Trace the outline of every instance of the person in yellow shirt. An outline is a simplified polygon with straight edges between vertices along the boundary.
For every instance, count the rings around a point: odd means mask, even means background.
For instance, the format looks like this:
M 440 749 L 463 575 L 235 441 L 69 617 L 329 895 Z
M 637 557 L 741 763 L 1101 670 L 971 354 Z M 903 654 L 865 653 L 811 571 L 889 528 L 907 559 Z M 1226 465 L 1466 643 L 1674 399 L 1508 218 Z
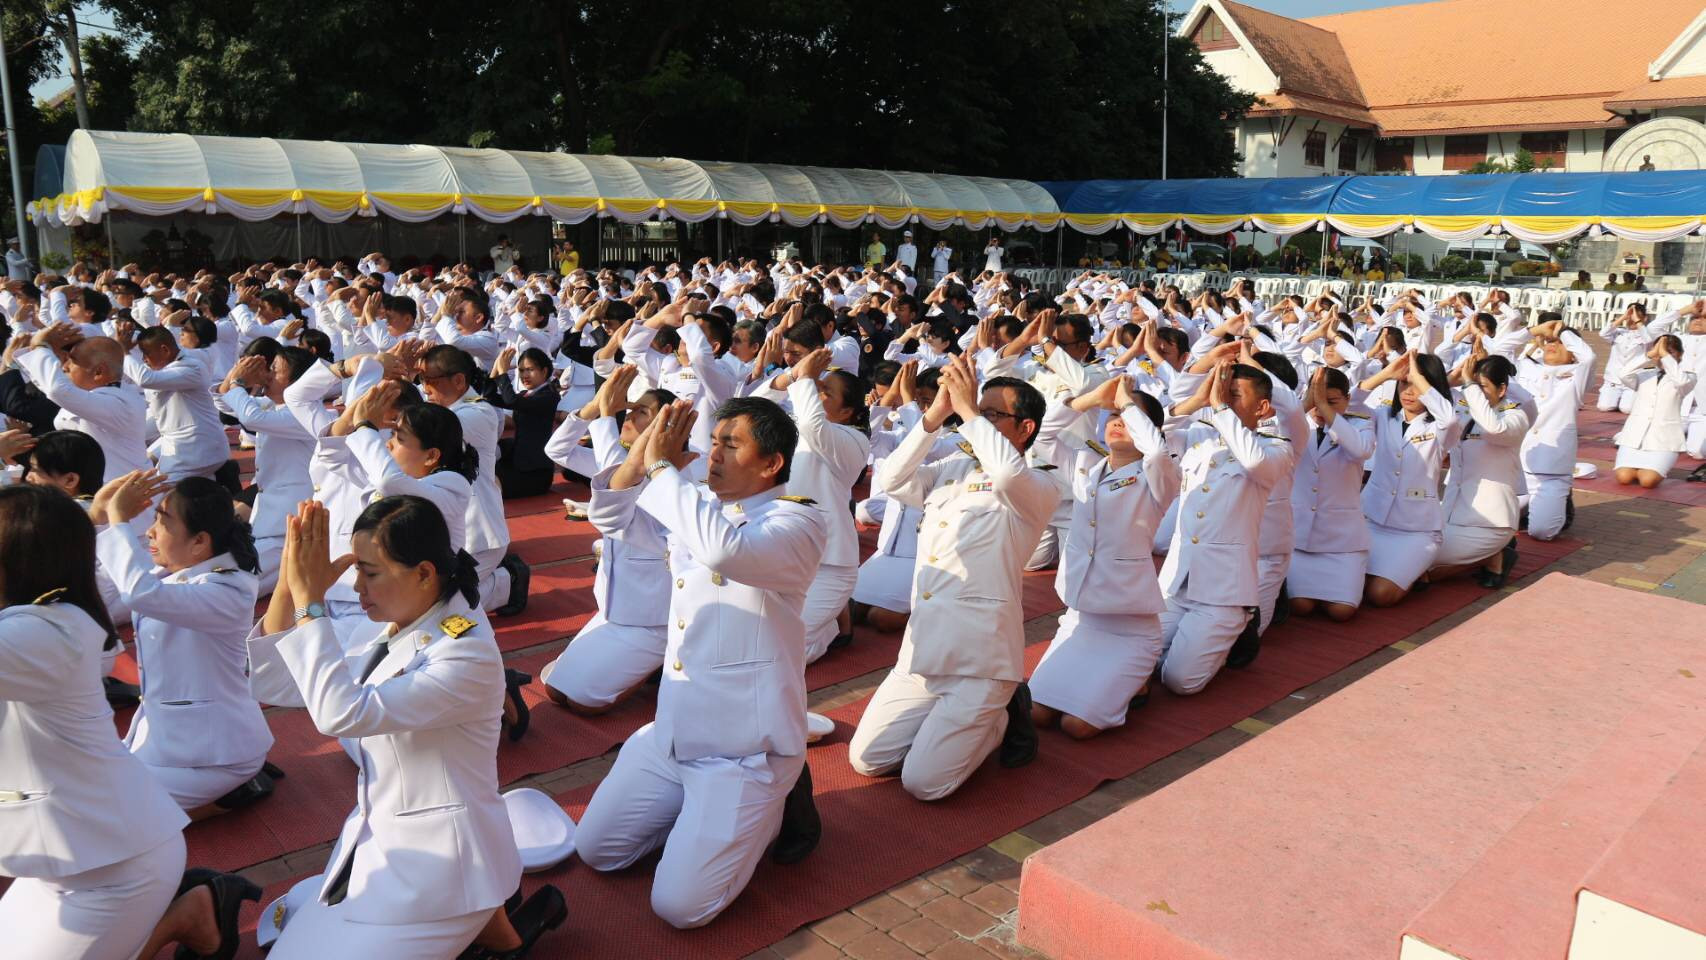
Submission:
M 557 259 L 560 275 L 566 276 L 578 269 L 580 262 L 580 256 L 572 241 L 564 240 L 560 245 L 557 252 Z
M 1591 291 L 1595 288 L 1588 270 L 1581 270 L 1577 274 L 1577 279 L 1570 285 L 1569 289 L 1573 291 Z
M 1384 282 L 1386 279 L 1386 272 L 1377 264 L 1370 268 L 1365 276 L 1366 282 Z

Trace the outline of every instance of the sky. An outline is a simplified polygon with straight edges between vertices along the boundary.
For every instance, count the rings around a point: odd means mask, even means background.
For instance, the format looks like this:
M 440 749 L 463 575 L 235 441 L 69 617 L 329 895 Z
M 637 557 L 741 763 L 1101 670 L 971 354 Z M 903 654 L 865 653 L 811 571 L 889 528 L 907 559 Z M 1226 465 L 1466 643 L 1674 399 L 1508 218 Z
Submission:
M 48 99 L 70 86 L 68 67 L 63 54 L 63 46 L 55 39 L 55 48 L 59 53 L 57 75 L 51 76 L 33 85 L 29 92 L 32 100 Z M 113 19 L 110 13 L 91 4 L 78 3 L 77 8 L 80 35 L 85 36 L 104 30 L 112 30 Z M 8 38 L 9 44 L 15 42 Z

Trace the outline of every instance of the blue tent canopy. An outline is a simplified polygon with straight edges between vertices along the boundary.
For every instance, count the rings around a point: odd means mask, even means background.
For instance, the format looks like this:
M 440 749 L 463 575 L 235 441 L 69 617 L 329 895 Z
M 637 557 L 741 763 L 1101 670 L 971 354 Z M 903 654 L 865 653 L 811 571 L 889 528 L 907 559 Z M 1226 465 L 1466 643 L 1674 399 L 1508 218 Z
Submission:
M 1538 242 L 1556 242 L 1586 231 L 1606 231 L 1639 240 L 1667 241 L 1699 231 L 1706 216 L 1706 172 L 1544 173 L 1416 177 L 1390 176 L 1144 181 L 1057 181 L 1040 184 L 1055 198 L 1070 225 L 1090 233 L 1125 226 L 1143 233 L 1156 233 L 1182 223 L 1209 233 L 1250 228 L 1285 234 L 1327 225 L 1358 236 L 1382 236 L 1408 227 L 1445 239 L 1461 239 L 1501 230 Z

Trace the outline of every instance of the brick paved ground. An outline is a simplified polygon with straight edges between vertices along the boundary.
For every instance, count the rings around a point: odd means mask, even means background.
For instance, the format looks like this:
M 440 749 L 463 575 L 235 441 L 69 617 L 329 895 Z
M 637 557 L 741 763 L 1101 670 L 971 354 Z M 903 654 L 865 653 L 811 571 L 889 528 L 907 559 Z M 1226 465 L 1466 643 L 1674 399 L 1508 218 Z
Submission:
M 1469 619 L 1524 585 L 1520 580 L 1241 721 L 1124 779 L 1108 782 L 1084 798 L 964 856 L 938 866 L 863 903 L 801 928 L 751 958 L 902 960 L 923 956 L 936 960 L 971 960 L 1039 956 L 1016 946 L 1013 938 L 1020 867 L 1023 858 L 1181 777 L 1342 688 Z M 1636 591 L 1653 592 L 1706 604 L 1706 507 L 1685 507 L 1656 500 L 1576 491 L 1577 520 L 1567 535 L 1587 542 L 1584 547 L 1530 577 L 1561 572 Z M 610 769 L 616 750 L 605 755 L 517 782 L 557 795 L 599 779 Z M 242 872 L 264 885 L 322 868 L 330 843 L 258 865 Z M 811 709 L 821 712 L 869 696 L 884 675 L 879 671 L 810 694 Z M 1027 623 L 1027 640 L 1034 642 L 1052 637 L 1058 615 L 1050 614 Z M 559 641 L 510 655 L 514 657 L 565 646 Z

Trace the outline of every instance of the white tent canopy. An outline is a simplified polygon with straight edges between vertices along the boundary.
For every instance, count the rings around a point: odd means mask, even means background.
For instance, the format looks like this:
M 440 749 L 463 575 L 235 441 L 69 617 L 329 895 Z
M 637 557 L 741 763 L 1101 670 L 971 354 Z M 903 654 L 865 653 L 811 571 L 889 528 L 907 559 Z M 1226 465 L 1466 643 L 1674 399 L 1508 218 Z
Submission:
M 535 214 L 574 224 L 598 215 L 630 223 L 664 217 L 694 223 L 720 217 L 748 226 L 770 220 L 798 226 L 824 221 L 846 229 L 873 222 L 892 229 L 916 221 L 938 230 L 949 226 L 1054 229 L 1062 220 L 1053 196 L 1033 182 L 947 175 L 761 164 L 702 163 L 676 158 L 641 158 L 485 149 L 77 130 L 68 141 L 61 194 L 32 202 L 29 213 L 42 226 L 94 222 L 114 210 L 160 217 L 182 212 L 228 214 L 246 221 L 263 221 L 282 214 L 304 214 L 326 222 L 381 215 L 407 222 L 423 222 L 447 213 L 465 214 L 496 224 Z

